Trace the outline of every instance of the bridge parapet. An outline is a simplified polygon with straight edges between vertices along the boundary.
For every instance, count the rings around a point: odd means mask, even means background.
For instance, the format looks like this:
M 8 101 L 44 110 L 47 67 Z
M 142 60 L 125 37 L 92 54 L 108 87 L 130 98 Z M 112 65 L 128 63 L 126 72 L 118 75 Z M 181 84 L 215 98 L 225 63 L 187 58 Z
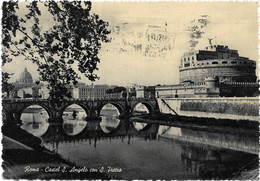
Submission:
M 5 99 L 2 101 L 3 109 L 7 117 L 12 117 L 18 121 L 22 122 L 20 119 L 21 115 L 26 108 L 33 105 L 37 105 L 42 107 L 48 112 L 49 116 L 49 120 L 57 120 L 62 121 L 62 115 L 66 108 L 73 104 L 76 104 L 82 107 L 86 112 L 88 117 L 99 117 L 102 109 L 105 105 L 110 103 L 116 107 L 119 111 L 121 117 L 127 117 L 131 116 L 136 105 L 140 103 L 144 104 L 149 110 L 150 114 L 154 114 L 159 108 L 156 99 L 146 98 L 129 99 L 121 98 L 117 98 L 113 99 L 72 99 L 64 100 L 61 105 L 58 109 L 54 109 L 51 105 L 50 100 L 46 99 Z
M 123 101 L 127 100 L 130 101 L 143 100 L 147 101 L 156 100 L 155 98 L 127 98 L 129 99 L 123 98 L 94 98 L 96 99 L 90 98 L 86 99 L 86 98 L 84 99 L 73 98 L 69 99 L 66 99 L 66 101 L 102 101 L 106 100 L 111 101 Z M 35 99 L 23 99 L 14 98 L 10 99 L 3 99 L 2 102 L 36 102 L 41 101 L 50 102 L 50 100 L 48 99 L 39 99 L 41 98 Z

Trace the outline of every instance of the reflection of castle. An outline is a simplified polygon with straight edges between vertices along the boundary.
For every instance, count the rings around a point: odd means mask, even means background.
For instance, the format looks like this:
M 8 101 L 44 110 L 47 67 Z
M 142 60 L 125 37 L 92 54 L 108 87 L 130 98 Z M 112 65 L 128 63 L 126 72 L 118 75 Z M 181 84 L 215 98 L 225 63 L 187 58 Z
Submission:
M 240 57 L 237 50 L 232 50 L 225 46 L 215 45 L 213 46 L 211 45 L 204 50 L 194 51 L 185 54 L 181 59 L 181 63 L 179 68 L 180 76 L 180 84 L 163 86 L 156 86 L 156 95 L 159 97 L 214 97 L 223 96 L 227 97 L 234 96 L 240 97 L 249 96 L 256 96 L 258 93 L 258 84 L 256 81 L 257 78 L 255 72 L 256 66 L 256 62 L 245 57 Z
M 180 140 L 196 144 L 200 144 L 215 147 L 232 150 L 246 152 L 256 154 L 259 152 L 258 143 L 258 137 L 256 136 L 243 136 L 227 133 L 225 134 L 213 132 L 200 131 L 196 130 L 181 128 L 167 126 L 163 127 L 161 126 L 158 133 L 160 137 L 170 139 L 176 140 Z M 257 135 L 258 132 L 252 130 L 251 133 L 253 133 Z
M 181 145 L 181 160 L 187 172 L 190 174 L 198 176 L 203 179 L 214 179 L 214 180 L 231 178 L 231 173 L 236 173 L 242 170 L 241 168 L 246 165 L 250 169 L 255 166 L 252 160 L 258 161 L 258 137 L 236 135 L 194 130 L 182 128 L 166 126 L 160 126 L 158 133 L 159 134 L 159 138 L 165 141 L 172 141 Z
M 257 155 L 249 154 L 241 152 L 231 152 L 227 150 L 221 150 L 217 148 L 198 147 L 191 145 L 182 145 L 181 148 L 182 149 L 181 158 L 183 164 L 188 172 L 195 175 L 199 176 L 203 179 L 212 179 L 217 180 L 230 178 L 234 176 L 232 173 L 236 173 L 240 171 L 242 166 L 247 165 L 247 169 L 251 169 L 254 167 L 254 163 L 248 164 L 249 160 L 257 160 Z

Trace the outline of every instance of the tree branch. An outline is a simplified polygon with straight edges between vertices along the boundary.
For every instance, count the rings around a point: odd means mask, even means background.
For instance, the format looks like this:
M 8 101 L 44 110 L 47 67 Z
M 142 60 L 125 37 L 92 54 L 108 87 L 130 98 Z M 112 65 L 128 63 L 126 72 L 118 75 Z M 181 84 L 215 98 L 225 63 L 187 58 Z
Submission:
M 33 59 L 24 54 L 24 52 L 22 52 L 20 48 L 12 42 L 11 41 L 12 46 L 13 44 L 15 48 L 27 59 L 31 60 Z
M 41 46 L 36 43 L 30 36 L 21 29 L 19 28 L 16 29 L 18 30 L 22 33 L 28 38 L 30 39 L 35 46 L 39 49 L 41 54 L 42 54 L 46 64 L 48 64 L 48 62 L 44 54 L 44 52 L 41 48 Z

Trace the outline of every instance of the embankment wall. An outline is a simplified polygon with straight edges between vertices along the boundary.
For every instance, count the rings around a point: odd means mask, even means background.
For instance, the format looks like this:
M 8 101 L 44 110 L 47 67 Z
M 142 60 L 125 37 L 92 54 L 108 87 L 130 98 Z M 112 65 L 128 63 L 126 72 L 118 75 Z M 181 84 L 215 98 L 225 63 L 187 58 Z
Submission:
M 228 119 L 238 119 L 259 120 L 259 98 L 254 98 L 244 97 L 240 98 L 236 97 L 230 98 L 167 98 L 163 99 L 168 105 L 168 106 L 160 99 L 158 99 L 158 103 L 161 113 L 173 113 L 173 111 L 169 109 L 169 105 L 177 114 L 186 116 L 205 117 L 223 118 Z

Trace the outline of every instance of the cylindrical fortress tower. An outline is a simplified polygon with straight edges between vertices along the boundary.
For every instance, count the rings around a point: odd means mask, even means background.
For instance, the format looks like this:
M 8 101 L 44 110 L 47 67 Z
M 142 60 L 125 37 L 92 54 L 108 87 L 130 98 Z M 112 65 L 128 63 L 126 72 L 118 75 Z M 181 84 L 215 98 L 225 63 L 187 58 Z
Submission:
M 217 87 L 218 79 L 217 77 L 206 77 L 205 80 L 205 84 L 206 88 L 213 88 Z
M 218 77 L 220 82 L 256 82 L 256 77 L 255 72 L 256 66 L 256 62 L 245 57 L 239 57 L 238 50 L 232 50 L 225 46 L 216 45 L 212 46 L 206 48 L 206 50 L 201 50 L 187 53 L 182 57 L 179 72 L 180 70 L 180 82 L 192 82 L 196 83 L 200 82 L 204 82 L 206 77 Z

